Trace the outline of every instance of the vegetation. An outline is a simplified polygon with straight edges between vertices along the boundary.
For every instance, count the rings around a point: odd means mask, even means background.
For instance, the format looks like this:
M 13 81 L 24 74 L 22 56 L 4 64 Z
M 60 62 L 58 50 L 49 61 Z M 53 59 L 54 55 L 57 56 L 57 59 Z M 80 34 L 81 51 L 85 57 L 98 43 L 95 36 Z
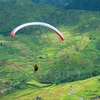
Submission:
M 23 99 L 30 100 L 28 99 L 33 100 L 31 99 L 35 100 L 37 97 L 42 99 L 43 100 L 50 100 L 54 99 L 59 100 L 80 100 L 80 97 L 84 99 L 82 100 L 86 100 L 91 99 L 89 100 L 95 99 L 99 100 L 100 94 L 100 89 L 97 88 L 100 88 L 100 76 L 96 77 L 95 77 L 87 79 L 82 81 L 78 81 L 69 83 L 65 83 L 57 85 L 54 85 L 56 84 L 49 86 L 51 85 L 41 84 L 34 81 L 31 81 L 27 83 L 29 87 L 28 88 L 20 89 L 16 89 L 16 91 L 13 91 L 9 93 L 6 94 L 8 95 L 0 96 L 0 99 L 3 100 L 1 99 L 5 100 L 21 100 Z
M 82 9 L 87 10 L 100 11 L 100 6 L 99 8 L 100 2 L 100 0 L 32 0 L 33 2 L 43 4 L 48 4 L 52 6 L 54 6 L 59 8 L 68 9 L 77 9 L 80 10 L 78 9 L 84 10 Z
M 6 2 L 8 3 L 1 2 L 0 5 L 1 12 L 0 17 L 0 95 L 0 99 L 7 100 L 7 99 L 18 100 L 30 98 L 30 99 L 37 98 L 37 97 L 43 99 L 50 100 L 54 99 L 59 97 L 62 100 L 68 98 L 67 100 L 73 99 L 78 100 L 80 96 L 85 99 L 94 98 L 98 98 L 100 93 L 99 89 L 100 61 L 100 38 L 99 34 L 100 12 L 89 11 L 81 10 L 63 10 L 49 6 L 45 5 L 37 5 L 31 2 L 25 3 L 22 1 L 16 0 L 16 2 Z M 61 31 L 65 38 L 65 42 L 61 42 L 57 36 L 57 35 L 47 28 L 41 27 L 42 26 L 37 26 L 25 28 L 21 30 L 17 33 L 13 39 L 9 37 L 9 35 L 13 28 L 23 23 L 30 22 L 33 21 L 41 21 L 49 23 L 57 27 Z M 34 74 L 33 67 L 37 63 L 40 69 Z M 78 81 L 82 79 L 84 81 Z M 88 78 L 88 80 L 84 80 Z M 75 91 L 72 89 L 76 89 Z M 92 77 L 97 76 L 99 77 Z

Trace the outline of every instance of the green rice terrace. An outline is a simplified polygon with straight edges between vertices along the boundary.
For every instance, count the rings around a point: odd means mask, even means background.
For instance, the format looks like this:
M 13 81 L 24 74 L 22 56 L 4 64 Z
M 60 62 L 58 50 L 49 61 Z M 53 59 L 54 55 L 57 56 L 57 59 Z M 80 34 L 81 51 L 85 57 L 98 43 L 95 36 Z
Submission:
M 63 10 L 53 7 L 46 5 L 31 3 L 31 0 L 28 4 L 15 0 L 18 2 L 6 3 L 0 2 L 0 9 L 2 9 L 0 16 L 0 100 L 100 100 L 100 24 L 100 11 L 72 10 Z M 41 26 L 34 26 L 26 27 L 22 29 L 17 32 L 14 38 L 10 38 L 10 32 L 17 26 L 27 22 L 35 22 L 37 21 L 46 22 L 51 24 L 55 26 L 62 33 L 64 37 L 64 41 L 61 41 L 57 34 L 53 31 L 45 27 Z M 39 68 L 37 72 L 34 73 L 34 65 L 37 64 Z M 30 13 L 33 12 L 35 13 Z

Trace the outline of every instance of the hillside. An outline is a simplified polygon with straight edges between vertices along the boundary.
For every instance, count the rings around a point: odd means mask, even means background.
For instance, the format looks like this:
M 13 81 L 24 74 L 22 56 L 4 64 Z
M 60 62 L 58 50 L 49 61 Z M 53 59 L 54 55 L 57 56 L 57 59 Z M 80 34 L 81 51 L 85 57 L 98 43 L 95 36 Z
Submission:
M 81 81 L 78 81 L 69 83 L 65 83 L 57 85 L 51 85 L 41 84 L 35 81 L 31 81 L 27 83 L 24 87 L 27 87 L 23 89 L 17 89 L 16 91 L 12 91 L 11 94 L 8 89 L 7 93 L 9 94 L 1 96 L 0 95 L 0 99 L 3 100 L 25 100 L 23 99 L 28 100 L 36 100 L 37 97 L 42 99 L 43 100 L 55 100 L 53 99 L 58 100 L 94 100 L 92 99 L 96 100 L 100 100 L 100 89 L 97 88 L 100 88 L 100 76 L 95 77 L 91 78 Z M 24 84 L 20 84 L 21 87 Z
M 99 7 L 100 3 L 100 0 L 32 0 L 33 2 L 41 4 L 46 4 L 60 8 L 64 9 L 68 9 L 66 10 L 71 9 L 84 10 L 91 10 L 96 11 L 100 11 L 100 5 Z
M 100 35 L 99 31 L 100 25 L 99 26 L 100 20 L 100 12 L 98 11 L 73 10 L 63 10 L 53 7 L 46 5 L 36 4 L 32 2 L 26 3 L 22 1 L 24 0 L 18 0 L 15 2 L 6 2 L 8 3 L 1 2 L 0 5 L 1 12 L 0 17 L 0 91 L 1 99 L 3 98 L 7 100 L 7 99 L 12 98 L 12 92 L 17 93 L 17 91 L 21 92 L 23 96 L 24 95 L 28 95 L 28 94 L 36 96 L 41 91 L 48 88 L 41 87 L 43 88 L 39 92 L 37 87 L 41 88 L 40 87 L 33 83 L 32 85 L 28 84 L 27 83 L 33 80 L 40 82 L 39 85 L 51 85 L 51 90 L 54 83 L 55 85 L 56 83 L 58 91 L 59 85 L 66 84 L 70 84 L 70 82 L 72 82 L 80 80 L 84 80 L 91 77 L 95 76 L 100 75 Z M 27 22 L 31 22 L 32 21 L 39 21 L 46 22 L 53 25 L 59 29 L 62 33 L 64 35 L 65 41 L 61 42 L 58 37 L 54 32 L 47 28 L 40 26 L 36 26 L 24 28 L 17 32 L 15 36 L 13 39 L 9 37 L 10 33 L 13 29 L 19 25 Z M 97 97 L 99 93 L 99 86 L 97 83 L 97 87 L 96 85 L 93 86 L 97 88 L 96 90 L 98 91 L 96 95 L 92 94 L 90 94 L 90 90 L 87 91 L 87 95 L 92 95 L 89 97 L 85 97 L 88 98 Z M 39 69 L 37 73 L 33 73 L 33 66 L 37 63 L 39 67 Z M 80 95 L 85 98 L 84 93 L 85 95 L 84 89 L 82 90 L 84 94 L 83 95 L 78 91 L 82 89 L 80 89 L 75 93 Z M 31 92 L 31 93 L 23 91 L 28 88 Z M 33 86 L 32 88 L 36 87 L 36 89 L 32 90 L 28 87 L 30 87 Z M 16 100 L 19 94 L 14 97 Z M 37 90 L 37 93 L 32 93 Z M 99 79 L 94 83 L 98 82 Z M 89 84 L 93 81 L 91 79 L 91 81 Z M 44 94 L 46 93 L 42 94 L 40 95 L 46 95 Z M 69 97 L 70 98 L 71 97 L 67 95 L 67 97 Z
M 58 27 L 63 25 L 64 26 L 73 27 L 75 28 L 70 30 L 74 31 L 74 35 L 75 34 L 78 32 L 81 33 L 93 31 L 97 29 L 98 31 L 99 27 L 100 19 L 99 21 L 100 12 L 79 10 L 70 10 L 66 11 L 64 10 L 60 10 L 56 8 L 50 7 L 52 6 L 42 5 L 37 5 L 31 2 L 31 1 L 28 3 L 22 2 L 24 1 L 15 0 L 16 2 L 12 1 L 14 2 L 3 3 L 5 2 L 0 3 L 0 9 L 3 9 L 1 10 L 0 19 L 0 34 L 9 34 L 10 31 L 15 27 L 23 23 L 34 21 L 39 21 L 46 22 Z M 32 29 L 31 27 L 31 31 L 34 31 L 33 27 Z M 37 29 L 35 28 L 35 30 L 39 30 Z M 27 27 L 26 29 L 28 29 Z
M 25 0 L 0 0 L 0 2 L 6 2 L 4 3 L 13 2 L 21 2 L 19 3 L 23 2 L 26 3 L 24 2 L 28 3 L 32 3 L 33 2 L 39 4 L 46 4 L 59 8 L 68 10 L 69 9 L 85 10 L 100 11 L 100 5 L 99 7 L 100 3 L 100 0 L 27 0 L 29 1 Z

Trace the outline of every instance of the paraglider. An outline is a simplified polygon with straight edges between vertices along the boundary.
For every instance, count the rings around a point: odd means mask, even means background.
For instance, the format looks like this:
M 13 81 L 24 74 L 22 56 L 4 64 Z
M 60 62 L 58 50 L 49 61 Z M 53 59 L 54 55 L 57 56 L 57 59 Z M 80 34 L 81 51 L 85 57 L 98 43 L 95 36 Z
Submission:
M 64 40 L 64 38 L 60 31 L 58 29 L 51 25 L 43 22 L 29 22 L 31 23 L 26 23 L 19 26 L 12 30 L 11 35 L 10 33 L 11 38 L 13 38 L 16 32 L 21 29 L 25 27 L 35 25 L 39 25 L 47 27 L 54 31 L 60 38 L 63 42 Z
M 20 25 L 14 29 L 12 31 L 10 35 L 11 38 L 13 38 L 16 32 L 21 29 L 25 27 L 35 25 L 39 25 L 44 26 L 52 30 L 59 36 L 62 41 L 64 41 L 64 38 L 62 34 L 58 29 L 51 25 L 47 23 L 41 22 L 29 22 L 31 23 L 27 23 Z M 38 71 L 38 68 L 37 63 L 34 67 L 34 72 Z

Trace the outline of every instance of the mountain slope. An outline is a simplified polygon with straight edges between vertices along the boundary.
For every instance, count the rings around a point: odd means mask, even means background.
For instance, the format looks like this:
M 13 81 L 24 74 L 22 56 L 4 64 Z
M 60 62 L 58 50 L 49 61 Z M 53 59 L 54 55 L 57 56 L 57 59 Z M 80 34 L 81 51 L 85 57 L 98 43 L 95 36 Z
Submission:
M 32 100 L 33 98 L 33 100 L 37 98 L 37 95 L 40 99 L 41 98 L 44 100 L 54 100 L 52 99 L 59 100 L 89 100 L 87 99 L 92 100 L 94 99 L 99 100 L 100 98 L 100 89 L 98 89 L 100 86 L 100 76 L 95 77 L 91 78 L 81 81 L 78 81 L 69 83 L 65 83 L 58 85 L 51 85 L 41 84 L 34 81 L 31 81 L 27 83 L 29 86 L 29 87 L 22 90 L 19 90 L 19 89 L 14 92 L 11 92 L 11 93 L 8 91 L 9 94 L 2 96 L 0 96 L 0 99 L 3 100 L 25 100 L 23 99 L 28 100 Z M 20 85 L 21 87 L 21 84 Z
M 100 11 L 100 5 L 99 7 L 100 3 L 100 0 L 83 0 L 85 1 L 79 0 L 74 0 L 74 1 L 69 4 L 70 5 L 65 6 L 65 9 L 74 9 L 83 10 L 87 10 Z
M 89 11 L 79 10 L 80 11 L 74 10 L 67 10 L 69 11 L 64 10 L 60 10 L 56 8 L 50 7 L 52 6 L 42 5 L 37 5 L 31 2 L 31 0 L 28 4 L 23 1 L 23 0 L 20 2 L 20 0 L 16 0 L 16 3 L 12 2 L 6 3 L 0 3 L 0 7 L 2 10 L 0 16 L 0 23 L 1 21 L 0 28 L 0 33 L 4 35 L 3 37 L 1 34 L 1 52 L 2 58 L 0 58 L 1 62 L 7 62 L 14 57 L 14 59 L 21 59 L 21 57 L 24 59 L 28 58 L 24 55 L 26 55 L 29 57 L 32 52 L 36 53 L 37 58 L 31 58 L 31 60 L 34 60 L 37 62 L 39 61 L 42 65 L 43 66 L 47 66 L 48 68 L 45 67 L 43 70 L 48 69 L 46 73 L 43 75 L 44 79 L 37 77 L 38 81 L 45 82 L 45 81 L 47 77 L 44 76 L 48 76 L 57 71 L 61 72 L 59 73 L 61 74 L 63 70 L 62 69 L 66 70 L 66 74 L 68 70 L 68 74 L 67 78 L 61 79 L 60 75 L 60 80 L 56 79 L 57 83 L 67 81 L 72 81 L 85 78 L 90 77 L 93 75 L 97 75 L 100 73 L 99 66 L 99 59 L 100 59 L 99 55 L 99 50 L 100 50 L 99 46 L 100 40 L 99 33 L 100 13 L 100 12 Z M 57 38 L 50 34 L 49 36 L 49 34 L 50 30 L 43 27 L 31 27 L 25 28 L 19 31 L 18 33 L 22 33 L 16 38 L 15 39 L 15 44 L 11 45 L 10 45 L 12 41 L 9 37 L 6 38 L 5 36 L 9 35 L 12 29 L 19 25 L 23 23 L 30 22 L 32 21 L 41 21 L 49 23 L 61 29 L 62 33 L 63 33 L 65 38 L 65 42 L 63 44 L 59 43 L 56 46 L 57 40 L 58 42 Z M 4 73 L 4 75 L 8 75 L 8 72 L 4 72 L 2 68 L 1 75 Z M 47 82 L 51 83 L 54 82 L 53 78 L 51 81 L 51 79 Z M 46 38 L 45 41 L 40 40 L 44 37 L 46 37 Z M 33 51 L 34 49 L 33 45 L 37 48 Z M 7 54 L 5 56 L 5 49 L 6 47 L 6 52 Z M 51 62 L 53 64 L 51 65 L 47 65 Z M 47 45 L 51 45 L 51 46 L 47 48 Z M 14 56 L 17 52 L 19 54 L 15 56 Z M 33 41 L 33 34 L 35 38 Z M 45 58 L 43 62 L 42 63 L 42 59 Z M 37 55 L 36 51 L 39 51 Z M 41 55 L 45 55 L 42 58 Z M 18 61 L 16 64 L 18 63 L 22 63 Z M 48 59 L 51 60 L 49 63 Z M 14 64 L 11 65 L 16 67 Z M 46 58 L 48 60 L 45 62 Z M 55 67 L 53 69 L 53 66 L 57 66 Z M 83 74 L 82 78 L 80 76 Z M 50 39 L 48 42 L 48 38 Z M 27 70 L 26 68 L 26 72 L 28 72 Z M 38 76 L 42 74 L 40 72 L 40 74 Z M 72 78 L 68 77 L 72 76 Z M 46 36 L 45 35 L 44 33 L 46 33 Z M 27 53 L 30 52 L 30 54 Z M 15 46 L 17 45 L 18 47 Z M 12 51 L 12 56 L 11 54 Z M 26 62 L 21 62 L 24 63 Z M 74 74 L 72 73 L 75 72 Z M 54 78 L 56 77 L 55 75 Z
M 22 2 L 27 3 L 32 3 L 32 2 L 40 4 L 46 4 L 60 8 L 65 9 L 70 9 L 85 10 L 100 11 L 100 5 L 99 7 L 100 3 L 100 0 L 82 0 L 84 1 L 80 0 L 27 0 L 29 1 L 25 0 L 0 0 L 0 2 L 7 2 L 5 3 L 12 2 L 18 2 L 22 3 L 20 2 L 24 3 Z
M 1 3 L 0 4 L 1 13 L 0 16 L 0 87 L 1 93 L 3 89 L 3 94 L 1 94 L 0 95 L 8 94 L 7 97 L 2 97 L 6 99 L 6 100 L 12 97 L 12 92 L 17 93 L 23 93 L 21 94 L 17 94 L 17 97 L 14 94 L 14 98 L 18 98 L 22 95 L 26 95 L 30 94 L 30 98 L 32 98 L 32 95 L 36 96 L 37 92 L 39 93 L 46 90 L 42 88 L 39 92 L 34 86 L 38 87 L 40 87 L 35 84 L 31 85 L 26 83 L 30 80 L 35 80 L 41 83 L 44 83 L 52 85 L 53 84 L 60 84 L 57 88 L 60 92 L 60 87 L 59 87 L 61 83 L 67 82 L 68 83 L 73 81 L 82 80 L 91 77 L 95 76 L 100 75 L 100 35 L 99 31 L 100 25 L 100 12 L 91 11 L 77 10 L 63 10 L 53 7 L 47 5 L 43 5 L 31 3 L 31 0 L 28 4 L 22 1 L 18 0 L 17 2 Z M 49 23 L 53 25 L 59 29 L 62 33 L 64 35 L 65 41 L 63 42 L 60 41 L 56 34 L 52 31 L 47 28 L 35 26 L 33 27 L 24 28 L 16 33 L 15 38 L 10 38 L 9 35 L 13 28 L 23 23 L 30 22 L 32 21 L 41 21 Z M 39 67 L 39 70 L 34 75 L 33 66 L 37 63 Z M 82 97 L 85 93 L 83 88 L 82 93 L 79 92 L 79 91 L 81 88 L 76 92 L 77 95 Z M 66 97 L 72 98 L 68 95 L 63 94 L 65 96 L 60 98 L 68 98 Z M 97 96 L 99 92 L 98 91 L 96 95 L 92 94 L 93 96 Z M 68 87 L 69 92 L 67 93 L 71 93 L 69 89 L 72 87 Z M 23 90 L 27 88 L 28 88 L 30 89 L 26 91 Z M 89 95 L 91 95 L 89 89 L 88 91 Z M 99 91 L 95 84 L 94 86 Z M 33 88 L 31 89 L 28 87 L 30 87 L 33 86 Z M 46 94 L 44 92 L 41 96 Z M 91 96 L 89 97 L 85 97 L 88 98 L 93 97 Z M 18 90 L 19 92 L 15 92 Z M 63 93 L 66 93 L 66 89 L 65 92 Z M 97 85 L 98 87 L 98 82 Z M 53 90 L 56 91 L 58 90 Z M 75 92 L 74 90 L 73 93 Z
M 100 3 L 100 0 L 32 0 L 33 2 L 43 4 L 47 4 L 58 7 L 59 8 L 67 9 L 71 9 L 84 10 L 91 10 L 100 11 L 100 5 L 99 7 Z
M 3 34 L 9 34 L 10 31 L 15 27 L 23 23 L 34 21 L 41 21 L 46 22 L 58 27 L 59 26 L 67 26 L 72 27 L 70 26 L 75 26 L 74 33 L 80 32 L 81 33 L 92 31 L 98 29 L 99 29 L 99 25 L 100 21 L 99 18 L 100 14 L 99 12 L 85 11 L 70 10 L 66 11 L 64 10 L 60 10 L 56 8 L 52 8 L 51 6 L 43 5 L 37 5 L 31 2 L 27 4 L 28 3 L 22 2 L 24 1 L 19 2 L 19 0 L 17 0 L 15 4 L 15 2 L 4 3 L 0 3 L 0 9 L 3 9 L 1 10 L 0 19 L 0 33 Z M 34 31 L 33 27 L 32 29 L 31 27 L 31 31 Z M 37 30 L 36 27 L 35 30 Z

